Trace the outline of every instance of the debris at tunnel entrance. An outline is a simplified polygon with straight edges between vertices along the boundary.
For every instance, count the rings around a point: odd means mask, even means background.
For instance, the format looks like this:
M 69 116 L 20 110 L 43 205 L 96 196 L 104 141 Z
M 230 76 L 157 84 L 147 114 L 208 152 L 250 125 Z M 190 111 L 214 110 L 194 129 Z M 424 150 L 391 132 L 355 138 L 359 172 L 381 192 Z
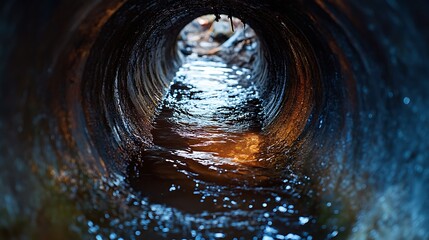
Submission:
M 238 18 L 225 15 L 220 15 L 218 20 L 215 15 L 205 15 L 195 19 L 183 28 L 178 37 L 178 45 L 181 52 L 186 55 L 211 56 L 217 56 L 221 58 L 227 63 L 237 65 L 243 67 L 249 67 L 253 64 L 257 50 L 258 44 L 256 35 L 253 29 L 244 23 Z

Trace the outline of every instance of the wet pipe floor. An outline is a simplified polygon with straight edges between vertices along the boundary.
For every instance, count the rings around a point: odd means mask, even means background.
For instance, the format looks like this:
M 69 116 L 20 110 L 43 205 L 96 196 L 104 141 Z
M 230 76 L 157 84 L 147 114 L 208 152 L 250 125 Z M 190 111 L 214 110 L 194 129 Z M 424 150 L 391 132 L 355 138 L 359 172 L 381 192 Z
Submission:
M 265 153 L 264 136 L 262 132 L 262 104 L 250 69 L 229 65 L 218 59 L 188 56 L 183 66 L 179 69 L 155 118 L 152 131 L 154 146 L 146 150 L 128 169 L 128 182 L 133 189 L 150 202 L 183 212 L 197 229 L 190 232 L 193 238 L 198 233 L 207 238 L 246 239 L 253 237 L 268 239 L 330 239 L 345 230 L 339 226 L 329 227 L 319 220 L 319 204 L 311 187 L 310 178 L 287 169 L 276 169 L 268 164 L 268 158 L 275 157 Z M 152 230 L 170 232 L 174 227 L 167 224 Z M 166 211 L 163 206 L 159 211 Z M 183 236 L 183 231 L 176 236 Z

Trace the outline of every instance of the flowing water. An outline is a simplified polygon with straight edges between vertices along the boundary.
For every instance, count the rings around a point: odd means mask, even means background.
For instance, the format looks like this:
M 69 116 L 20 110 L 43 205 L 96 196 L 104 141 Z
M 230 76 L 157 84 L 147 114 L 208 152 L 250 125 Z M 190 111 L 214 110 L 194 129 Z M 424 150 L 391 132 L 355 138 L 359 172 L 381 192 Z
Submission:
M 312 192 L 309 187 L 310 179 L 287 170 L 281 171 L 267 165 L 268 160 L 263 149 L 264 136 L 262 132 L 262 110 L 257 88 L 252 78 L 252 70 L 228 65 L 219 60 L 204 58 L 188 57 L 184 65 L 180 68 L 175 77 L 154 121 L 154 127 L 152 131 L 154 146 L 143 153 L 128 169 L 128 181 L 132 187 L 151 203 L 161 204 L 191 215 L 194 220 L 199 232 L 204 231 L 204 236 L 224 238 L 262 236 L 280 239 L 296 239 L 335 235 L 339 232 L 335 230 L 333 235 L 318 220 L 313 211 L 316 206 Z M 198 223 L 197 219 L 206 219 Z

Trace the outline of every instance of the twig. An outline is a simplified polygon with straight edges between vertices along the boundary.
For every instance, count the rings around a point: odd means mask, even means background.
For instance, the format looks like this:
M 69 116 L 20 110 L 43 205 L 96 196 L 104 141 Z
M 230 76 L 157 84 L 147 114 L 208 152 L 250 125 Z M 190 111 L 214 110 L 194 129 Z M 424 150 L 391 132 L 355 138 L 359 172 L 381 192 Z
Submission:
M 230 22 L 231 24 L 231 29 L 233 33 L 234 31 L 234 27 L 232 17 L 233 16 L 229 15 Z

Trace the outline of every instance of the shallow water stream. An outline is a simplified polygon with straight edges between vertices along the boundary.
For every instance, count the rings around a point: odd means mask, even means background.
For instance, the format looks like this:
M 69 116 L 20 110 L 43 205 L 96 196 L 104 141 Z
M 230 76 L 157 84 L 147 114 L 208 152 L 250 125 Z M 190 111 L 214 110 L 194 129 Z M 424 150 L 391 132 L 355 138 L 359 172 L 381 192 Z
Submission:
M 250 69 L 229 66 L 221 61 L 207 58 L 189 57 L 177 73 L 155 119 L 152 131 L 154 146 L 143 153 L 128 169 L 128 181 L 134 189 L 151 202 L 165 205 L 205 221 L 199 223 L 198 230 L 203 230 L 205 236 L 222 238 L 245 237 L 261 237 L 281 239 L 324 238 L 332 234 L 318 219 L 313 192 L 310 187 L 310 179 L 306 176 L 286 170 L 281 171 L 269 166 L 267 156 L 264 152 L 264 136 L 262 132 L 262 108 L 258 93 Z M 165 231 L 170 231 L 168 225 Z M 333 236 L 339 232 L 335 231 Z

